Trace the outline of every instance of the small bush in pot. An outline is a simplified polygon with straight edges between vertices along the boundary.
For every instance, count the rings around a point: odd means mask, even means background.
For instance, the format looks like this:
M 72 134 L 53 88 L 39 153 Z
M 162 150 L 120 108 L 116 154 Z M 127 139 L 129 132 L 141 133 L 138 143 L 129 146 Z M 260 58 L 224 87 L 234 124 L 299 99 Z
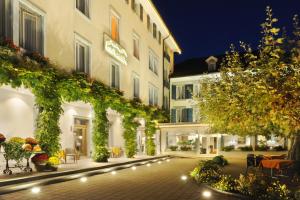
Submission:
M 172 146 L 169 147 L 171 151 L 176 151 L 178 148 L 178 146 L 174 146 L 176 145 Z
M 108 162 L 108 159 L 110 155 L 106 147 L 97 146 L 95 149 L 95 151 L 93 155 L 93 158 L 95 162 Z
M 238 148 L 242 151 L 253 151 L 253 150 L 252 146 L 243 146 Z
M 234 178 L 229 175 L 221 175 L 220 178 L 220 180 L 212 185 L 213 188 L 214 186 L 214 188 L 222 191 L 231 192 L 235 192 L 236 188 L 236 183 Z
M 226 146 L 222 148 L 223 151 L 228 152 L 229 152 L 235 149 L 234 145 L 228 145 L 230 146 Z

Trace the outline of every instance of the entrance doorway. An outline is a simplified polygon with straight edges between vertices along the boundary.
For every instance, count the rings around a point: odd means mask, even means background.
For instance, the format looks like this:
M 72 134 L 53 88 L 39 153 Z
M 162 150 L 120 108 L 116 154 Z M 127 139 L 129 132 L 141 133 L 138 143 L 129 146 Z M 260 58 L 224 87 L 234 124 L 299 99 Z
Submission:
M 73 128 L 74 135 L 74 145 L 76 152 L 82 156 L 87 156 L 87 139 L 88 123 L 89 121 L 85 119 L 74 118 L 74 130 Z

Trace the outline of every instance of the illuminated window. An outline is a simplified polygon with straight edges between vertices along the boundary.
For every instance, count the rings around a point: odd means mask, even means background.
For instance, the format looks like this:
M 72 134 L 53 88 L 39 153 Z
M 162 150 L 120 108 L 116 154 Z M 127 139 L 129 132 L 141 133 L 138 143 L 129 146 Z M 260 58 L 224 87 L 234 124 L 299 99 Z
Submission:
M 89 0 L 76 0 L 76 7 L 79 11 L 85 15 L 85 16 L 90 17 L 89 6 Z
M 138 36 L 134 34 L 133 39 L 133 54 L 135 58 L 140 59 L 140 51 L 139 53 L 140 49 L 139 38 Z
M 119 42 L 119 17 L 113 13 L 111 13 L 111 37 L 114 41 Z
M 20 11 L 20 34 L 19 32 L 20 40 L 20 46 L 25 49 L 29 51 L 33 51 L 38 52 L 43 55 L 43 35 L 42 20 L 42 16 L 39 15 L 24 8 L 21 8 Z

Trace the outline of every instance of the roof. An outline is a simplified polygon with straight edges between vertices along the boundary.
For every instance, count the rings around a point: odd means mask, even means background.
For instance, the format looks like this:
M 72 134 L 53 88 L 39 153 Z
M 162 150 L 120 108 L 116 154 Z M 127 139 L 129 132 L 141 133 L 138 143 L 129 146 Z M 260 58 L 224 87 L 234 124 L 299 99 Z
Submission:
M 208 56 L 204 57 L 196 58 L 189 59 L 175 65 L 174 68 L 174 72 L 171 76 L 171 78 L 180 77 L 191 76 L 205 74 L 209 73 L 218 72 L 222 61 L 225 56 L 224 55 L 221 55 L 217 56 Z M 216 69 L 215 71 L 211 71 L 209 72 L 208 68 L 208 64 L 206 61 L 206 60 L 211 57 L 214 57 L 218 59 L 217 63 L 216 64 Z

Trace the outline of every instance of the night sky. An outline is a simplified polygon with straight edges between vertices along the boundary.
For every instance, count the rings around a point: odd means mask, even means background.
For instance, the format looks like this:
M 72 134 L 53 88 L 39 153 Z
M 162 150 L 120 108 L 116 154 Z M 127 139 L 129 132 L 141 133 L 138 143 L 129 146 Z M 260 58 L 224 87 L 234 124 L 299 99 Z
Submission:
M 223 54 L 228 50 L 230 44 L 238 44 L 239 40 L 250 44 L 253 48 L 257 46 L 261 35 L 260 24 L 265 20 L 265 9 L 268 5 L 272 7 L 274 15 L 279 20 L 278 27 L 286 27 L 288 31 L 292 31 L 292 19 L 295 13 L 300 16 L 300 0 L 153 0 L 161 14 L 183 51 L 182 55 L 176 57 L 176 63 L 189 58 Z

